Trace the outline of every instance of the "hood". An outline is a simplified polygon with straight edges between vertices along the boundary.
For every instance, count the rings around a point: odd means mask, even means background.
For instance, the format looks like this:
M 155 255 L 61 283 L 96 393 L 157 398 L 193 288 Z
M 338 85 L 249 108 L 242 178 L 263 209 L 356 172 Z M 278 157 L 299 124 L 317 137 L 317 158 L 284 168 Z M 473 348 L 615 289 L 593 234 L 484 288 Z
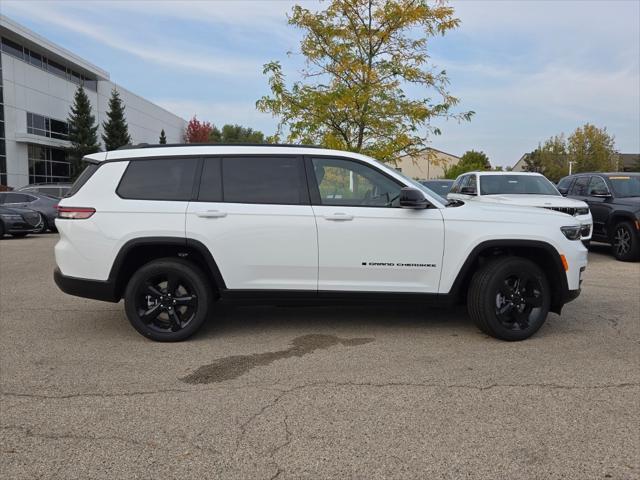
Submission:
M 538 207 L 558 207 L 581 208 L 588 207 L 584 201 L 564 197 L 559 195 L 515 194 L 502 194 L 498 195 L 484 195 L 477 198 L 484 202 L 489 202 L 510 205 Z
M 461 219 L 466 218 L 471 221 L 485 220 L 494 221 L 498 218 L 501 222 L 512 223 L 536 223 L 540 222 L 542 224 L 550 222 L 566 225 L 574 224 L 579 226 L 579 222 L 572 217 L 560 212 L 536 207 L 515 205 L 503 203 L 493 202 L 465 201 L 463 205 L 459 207 L 448 207 L 442 210 L 446 219 L 448 211 L 456 211 L 455 216 Z

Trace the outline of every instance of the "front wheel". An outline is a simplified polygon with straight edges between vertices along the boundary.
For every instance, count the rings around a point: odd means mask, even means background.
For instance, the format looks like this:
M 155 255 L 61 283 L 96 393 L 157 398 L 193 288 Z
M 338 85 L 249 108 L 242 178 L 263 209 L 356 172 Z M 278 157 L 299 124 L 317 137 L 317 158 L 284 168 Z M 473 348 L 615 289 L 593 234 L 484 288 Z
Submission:
M 47 222 L 45 216 L 38 212 L 39 218 L 38 224 L 34 228 L 33 233 L 39 234 L 42 233 L 46 232 L 47 228 Z
M 472 278 L 467 300 L 468 312 L 478 327 L 484 332 L 496 338 L 509 341 L 515 341 L 527 339 L 532 335 L 544 324 L 550 308 L 551 294 L 547 278 L 542 270 L 531 261 L 523 258 L 510 256 L 490 261 L 478 270 Z
M 124 297 L 127 317 L 134 328 L 143 335 L 154 340 L 168 342 L 184 340 L 194 334 L 204 323 L 209 313 L 213 297 L 210 283 L 202 271 L 194 265 L 184 260 L 171 258 L 164 258 L 145 264 L 133 275 L 128 283 Z
M 612 248 L 615 258 L 622 261 L 632 261 L 638 259 L 640 256 L 640 236 L 635 230 L 631 222 L 620 222 L 614 227 L 612 238 Z

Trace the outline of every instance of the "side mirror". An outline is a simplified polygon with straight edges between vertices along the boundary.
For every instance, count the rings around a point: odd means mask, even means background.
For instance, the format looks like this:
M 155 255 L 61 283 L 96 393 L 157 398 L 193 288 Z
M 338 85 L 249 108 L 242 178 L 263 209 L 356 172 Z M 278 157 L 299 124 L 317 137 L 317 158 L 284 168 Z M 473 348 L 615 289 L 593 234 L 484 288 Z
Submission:
M 609 197 L 611 197 L 611 195 L 607 190 L 601 189 L 593 189 L 595 190 L 591 190 L 590 194 L 591 196 L 608 198 Z
M 400 192 L 399 202 L 401 207 L 403 208 L 420 209 L 424 209 L 428 207 L 429 203 L 426 199 L 423 194 L 419 189 L 408 187 L 403 187 Z
M 470 195 L 477 195 L 477 192 L 475 187 L 469 186 L 464 186 L 466 187 L 462 187 L 460 191 L 461 194 Z
M 558 190 L 561 195 L 566 196 L 568 193 L 568 188 L 564 187 L 558 187 Z

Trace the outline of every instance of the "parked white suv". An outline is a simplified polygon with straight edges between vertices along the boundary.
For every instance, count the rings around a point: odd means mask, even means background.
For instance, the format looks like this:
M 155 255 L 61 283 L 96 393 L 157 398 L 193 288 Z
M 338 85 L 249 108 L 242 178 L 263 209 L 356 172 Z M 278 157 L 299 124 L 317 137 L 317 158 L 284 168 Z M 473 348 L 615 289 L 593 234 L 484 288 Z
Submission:
M 480 171 L 466 173 L 457 177 L 447 197 L 465 201 L 476 201 L 522 206 L 540 207 L 570 215 L 581 223 L 581 239 L 586 243 L 591 239 L 593 227 L 593 220 L 588 205 L 584 202 L 562 196 L 553 183 L 541 174 L 532 172 L 511 172 Z
M 291 301 L 335 303 L 345 301 L 368 304 L 375 301 L 467 303 L 470 316 L 485 333 L 506 340 L 525 340 L 542 326 L 550 310 L 559 314 L 563 305 L 579 295 L 582 273 L 587 265 L 587 252 L 580 240 L 580 224 L 570 215 L 538 209 L 464 202 L 450 202 L 393 169 L 365 156 L 346 152 L 298 146 L 214 146 L 192 145 L 142 148 L 98 153 L 85 157 L 90 164 L 59 206 L 55 283 L 68 294 L 116 302 L 123 298 L 130 323 L 143 335 L 159 341 L 183 340 L 196 332 L 212 312 L 212 303 L 219 299 L 242 302 L 280 303 Z

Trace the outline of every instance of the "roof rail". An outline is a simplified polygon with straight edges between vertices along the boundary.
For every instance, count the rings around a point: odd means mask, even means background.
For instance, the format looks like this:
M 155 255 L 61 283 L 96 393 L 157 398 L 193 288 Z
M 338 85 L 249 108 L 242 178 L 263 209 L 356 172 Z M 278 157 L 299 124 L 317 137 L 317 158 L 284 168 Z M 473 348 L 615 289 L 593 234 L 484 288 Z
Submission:
M 292 144 L 255 143 L 184 143 L 162 144 L 139 143 L 135 145 L 130 144 L 119 147 L 117 150 L 139 149 L 146 148 L 182 147 L 222 146 L 235 146 L 244 147 L 248 146 L 253 147 L 277 147 L 312 148 L 326 148 L 318 145 Z

